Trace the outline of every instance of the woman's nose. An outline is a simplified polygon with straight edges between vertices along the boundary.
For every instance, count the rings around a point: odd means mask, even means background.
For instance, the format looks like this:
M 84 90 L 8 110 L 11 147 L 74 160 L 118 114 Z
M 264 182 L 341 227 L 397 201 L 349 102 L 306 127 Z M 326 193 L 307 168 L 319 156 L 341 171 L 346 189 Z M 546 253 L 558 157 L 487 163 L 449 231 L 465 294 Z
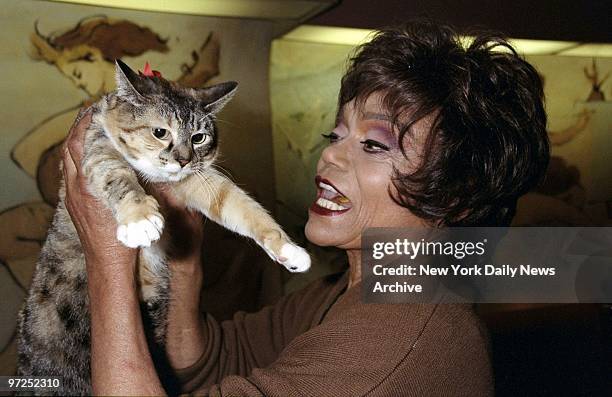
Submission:
M 322 162 L 329 165 L 333 165 L 339 168 L 345 168 L 347 164 L 348 158 L 348 146 L 344 140 L 329 145 L 322 151 L 321 158 Z

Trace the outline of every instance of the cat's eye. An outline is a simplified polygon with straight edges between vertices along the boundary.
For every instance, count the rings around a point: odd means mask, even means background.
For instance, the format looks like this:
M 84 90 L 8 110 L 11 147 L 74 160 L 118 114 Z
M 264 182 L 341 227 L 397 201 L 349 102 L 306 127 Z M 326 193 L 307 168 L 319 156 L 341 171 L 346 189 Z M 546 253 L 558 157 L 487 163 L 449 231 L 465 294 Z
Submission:
M 192 136 L 191 139 L 192 144 L 197 145 L 205 143 L 209 137 L 209 135 L 201 133 L 197 133 Z
M 168 137 L 169 134 L 167 130 L 162 128 L 154 128 L 153 130 L 153 134 L 156 138 L 160 139 L 164 139 Z

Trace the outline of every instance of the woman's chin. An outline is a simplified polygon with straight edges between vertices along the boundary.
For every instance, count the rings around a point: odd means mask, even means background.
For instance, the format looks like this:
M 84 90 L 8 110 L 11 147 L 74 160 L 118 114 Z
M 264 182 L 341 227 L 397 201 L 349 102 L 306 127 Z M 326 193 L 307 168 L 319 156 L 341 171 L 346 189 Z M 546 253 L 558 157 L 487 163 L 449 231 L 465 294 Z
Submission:
M 321 239 L 320 233 L 317 229 L 317 227 L 313 225 L 313 223 L 310 218 L 305 225 L 305 230 L 304 230 L 306 238 L 312 243 L 316 245 L 322 246 L 323 245 Z
M 319 246 L 330 246 L 334 245 L 333 240 L 329 228 L 325 228 L 316 221 L 309 217 L 309 218 L 305 226 L 305 235 L 308 240 L 312 243 Z
M 316 219 L 309 217 L 305 227 L 305 236 L 310 242 L 318 246 L 325 247 L 335 247 L 344 249 L 351 248 L 354 244 L 347 244 L 347 241 L 359 241 L 360 239 L 346 234 L 346 229 L 337 227 L 336 228 L 332 227 L 328 224 L 324 224 Z

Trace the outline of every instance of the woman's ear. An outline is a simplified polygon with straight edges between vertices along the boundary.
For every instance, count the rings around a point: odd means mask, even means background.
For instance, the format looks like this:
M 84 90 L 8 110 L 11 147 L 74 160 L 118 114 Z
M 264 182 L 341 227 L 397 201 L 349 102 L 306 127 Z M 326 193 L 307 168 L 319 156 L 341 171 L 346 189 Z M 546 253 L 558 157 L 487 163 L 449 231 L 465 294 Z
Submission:
M 220 111 L 233 97 L 237 89 L 238 83 L 233 81 L 226 82 L 203 88 L 198 90 L 198 97 L 204 104 L 204 110 L 209 113 L 214 114 Z
M 133 102 L 142 102 L 146 96 L 155 92 L 156 90 L 156 85 L 152 80 L 146 77 L 142 77 L 137 74 L 123 62 L 118 59 L 115 61 L 116 65 L 116 77 L 118 94 L 129 99 Z

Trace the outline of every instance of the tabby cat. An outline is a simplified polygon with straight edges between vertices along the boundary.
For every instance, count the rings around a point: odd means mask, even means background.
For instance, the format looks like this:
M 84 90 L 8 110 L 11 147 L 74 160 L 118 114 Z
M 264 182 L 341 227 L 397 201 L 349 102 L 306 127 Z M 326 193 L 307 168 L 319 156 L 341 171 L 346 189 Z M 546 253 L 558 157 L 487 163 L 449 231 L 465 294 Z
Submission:
M 217 132 L 214 122 L 215 116 L 235 93 L 237 82 L 228 82 L 201 89 L 184 88 L 155 74 L 137 74 L 121 61 L 116 61 L 117 91 L 106 95 L 95 105 L 91 124 L 85 135 L 85 150 L 82 168 L 88 180 L 90 192 L 110 208 L 118 224 L 117 239 L 130 248 L 140 247 L 138 268 L 140 297 L 143 303 L 143 315 L 151 322 L 150 331 L 152 343 L 163 350 L 167 305 L 169 297 L 169 274 L 165 255 L 169 242 L 168 235 L 163 233 L 164 219 L 159 210 L 157 201 L 145 192 L 138 179 L 167 183 L 179 203 L 198 211 L 226 228 L 253 239 L 275 260 L 294 272 L 306 271 L 310 265 L 310 258 L 304 250 L 293 243 L 267 212 L 254 200 L 213 167 L 217 152 Z M 90 374 L 90 331 L 86 271 L 83 251 L 77 233 L 64 204 L 65 188 L 60 190 L 60 201 L 34 274 L 30 290 L 19 319 L 18 374 L 25 376 L 59 376 L 63 378 L 63 390 L 56 392 L 61 395 L 91 395 Z

